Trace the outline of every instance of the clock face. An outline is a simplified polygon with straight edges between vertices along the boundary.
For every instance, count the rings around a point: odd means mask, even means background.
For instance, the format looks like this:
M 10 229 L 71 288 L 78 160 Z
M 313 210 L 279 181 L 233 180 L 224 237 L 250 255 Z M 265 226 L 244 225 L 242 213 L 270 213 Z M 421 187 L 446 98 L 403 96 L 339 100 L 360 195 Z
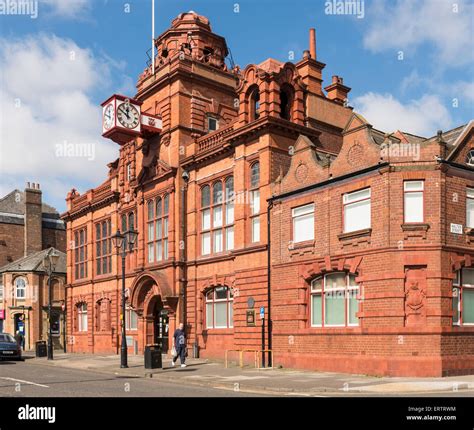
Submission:
M 117 107 L 117 118 L 120 124 L 125 127 L 129 129 L 135 129 L 139 124 L 140 119 L 140 115 L 138 111 L 134 106 L 129 103 L 123 103 Z
M 103 123 L 104 129 L 109 130 L 112 126 L 114 122 L 114 108 L 113 104 L 108 104 L 104 110 L 103 119 Z

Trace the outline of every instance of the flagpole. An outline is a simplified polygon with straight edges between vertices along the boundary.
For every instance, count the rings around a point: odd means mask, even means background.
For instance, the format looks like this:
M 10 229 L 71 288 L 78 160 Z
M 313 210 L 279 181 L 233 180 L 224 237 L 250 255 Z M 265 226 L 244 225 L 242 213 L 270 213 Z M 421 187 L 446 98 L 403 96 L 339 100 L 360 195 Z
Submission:
M 155 73 L 155 46 L 154 42 L 155 36 L 155 0 L 152 0 L 152 68 L 153 76 Z

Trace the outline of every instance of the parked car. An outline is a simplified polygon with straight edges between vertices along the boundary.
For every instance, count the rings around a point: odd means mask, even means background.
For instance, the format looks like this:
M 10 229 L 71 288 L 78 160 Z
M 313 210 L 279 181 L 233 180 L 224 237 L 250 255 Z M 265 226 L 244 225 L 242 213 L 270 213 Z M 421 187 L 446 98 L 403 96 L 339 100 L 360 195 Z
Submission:
M 11 359 L 22 360 L 22 354 L 21 347 L 16 340 L 11 334 L 5 333 L 0 333 L 0 359 Z

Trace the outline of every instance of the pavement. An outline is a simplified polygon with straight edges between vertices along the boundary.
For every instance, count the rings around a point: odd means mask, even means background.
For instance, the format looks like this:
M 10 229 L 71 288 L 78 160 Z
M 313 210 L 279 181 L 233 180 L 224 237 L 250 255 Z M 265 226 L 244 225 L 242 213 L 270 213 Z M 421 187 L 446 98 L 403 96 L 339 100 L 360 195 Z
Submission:
M 170 359 L 163 355 L 163 369 L 145 369 L 142 355 L 129 355 L 128 360 L 129 368 L 120 369 L 120 355 L 110 355 L 70 354 L 55 352 L 54 361 L 35 357 L 29 353 L 25 353 L 25 366 L 45 366 L 72 369 L 79 371 L 90 371 L 94 373 L 112 375 L 116 377 L 152 379 L 167 384 L 191 387 L 205 387 L 211 390 L 217 389 L 242 393 L 251 393 L 263 395 L 324 396 L 426 396 L 432 395 L 474 397 L 474 375 L 438 378 L 373 377 L 364 375 L 354 375 L 338 373 L 308 371 L 289 369 L 257 369 L 249 367 L 240 368 L 235 365 L 225 368 L 223 362 L 217 360 L 195 359 L 187 358 L 187 368 L 182 368 L 178 365 L 172 368 Z

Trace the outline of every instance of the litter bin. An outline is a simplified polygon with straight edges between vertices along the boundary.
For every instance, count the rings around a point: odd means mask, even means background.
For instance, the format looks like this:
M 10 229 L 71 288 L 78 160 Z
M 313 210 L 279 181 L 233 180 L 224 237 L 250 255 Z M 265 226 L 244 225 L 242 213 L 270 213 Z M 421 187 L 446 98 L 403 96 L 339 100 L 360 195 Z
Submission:
M 162 368 L 162 353 L 160 345 L 147 345 L 145 348 L 144 358 L 145 364 L 145 369 L 151 369 Z
M 37 341 L 36 344 L 36 357 L 46 357 L 47 355 L 47 346 L 46 341 Z

